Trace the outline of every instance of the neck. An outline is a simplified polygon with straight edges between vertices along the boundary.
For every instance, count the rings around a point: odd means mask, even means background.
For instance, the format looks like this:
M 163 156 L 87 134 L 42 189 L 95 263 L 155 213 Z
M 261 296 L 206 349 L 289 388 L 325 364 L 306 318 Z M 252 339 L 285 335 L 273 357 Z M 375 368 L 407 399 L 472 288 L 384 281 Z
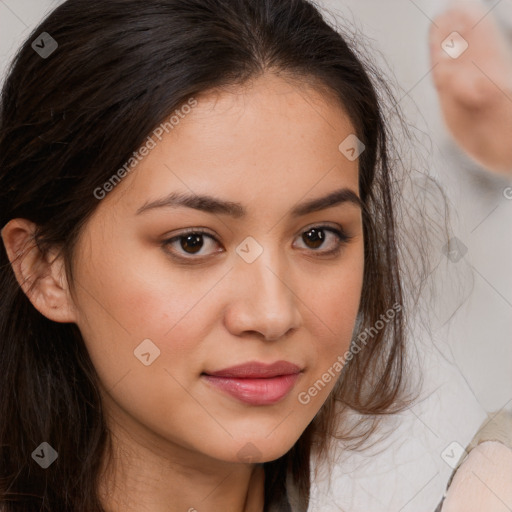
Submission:
M 150 433 L 133 419 L 123 418 L 123 421 L 109 421 L 109 431 L 111 435 L 111 450 L 105 456 L 99 481 L 99 495 L 106 512 L 214 512 L 220 510 L 227 510 L 235 512 L 263 512 L 264 500 L 264 471 L 261 465 L 221 461 L 208 457 L 203 454 L 175 445 L 167 440 Z

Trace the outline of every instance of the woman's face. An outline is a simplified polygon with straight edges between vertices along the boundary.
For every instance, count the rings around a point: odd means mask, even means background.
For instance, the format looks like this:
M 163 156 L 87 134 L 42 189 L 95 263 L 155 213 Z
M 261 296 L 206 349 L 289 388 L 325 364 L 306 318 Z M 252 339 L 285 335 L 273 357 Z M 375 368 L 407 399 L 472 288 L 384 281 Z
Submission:
M 102 201 L 81 234 L 74 262 L 76 320 L 101 381 L 104 403 L 111 426 L 120 425 L 139 441 L 163 452 L 201 455 L 226 461 L 274 460 L 290 449 L 321 407 L 339 375 L 339 361 L 349 346 L 361 295 L 364 260 L 361 210 L 355 199 L 309 208 L 305 206 L 344 188 L 359 197 L 357 160 L 346 157 L 346 138 L 355 132 L 344 112 L 311 89 L 299 88 L 273 75 L 264 75 L 247 88 L 196 97 L 198 104 L 163 136 L 140 162 Z M 206 376 L 225 369 L 253 362 L 268 364 L 283 360 L 299 367 L 299 374 L 264 379 L 258 367 L 250 367 L 244 378 Z M 188 206 L 169 200 L 171 194 L 190 197 Z M 351 238 L 341 242 L 335 230 L 341 230 Z M 276 372 L 282 375 L 294 370 L 277 368 Z

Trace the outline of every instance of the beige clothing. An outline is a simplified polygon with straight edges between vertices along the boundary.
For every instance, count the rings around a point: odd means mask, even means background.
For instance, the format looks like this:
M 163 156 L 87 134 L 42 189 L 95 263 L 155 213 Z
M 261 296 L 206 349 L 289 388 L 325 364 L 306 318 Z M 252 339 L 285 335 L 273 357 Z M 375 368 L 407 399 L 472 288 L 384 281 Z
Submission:
M 512 489 L 512 413 L 503 411 L 489 415 L 465 450 L 468 454 L 479 445 L 487 443 L 484 449 L 475 450 L 471 463 L 482 468 L 483 472 L 492 475 L 492 482 L 491 486 L 482 480 L 481 485 L 485 485 L 492 492 L 491 487 L 498 489 Z M 449 481 L 445 495 L 434 512 L 441 512 L 448 492 L 457 471 L 467 458 L 468 456 L 461 458 Z M 478 493 L 474 487 L 474 500 L 487 500 L 487 491 Z M 475 484 L 479 484 L 476 479 L 480 480 L 477 475 L 472 472 L 457 484 L 468 485 L 468 478 L 475 477 Z M 476 501 L 471 502 L 479 511 L 480 507 Z M 446 502 L 448 508 L 455 504 Z M 470 496 L 465 498 L 471 500 Z

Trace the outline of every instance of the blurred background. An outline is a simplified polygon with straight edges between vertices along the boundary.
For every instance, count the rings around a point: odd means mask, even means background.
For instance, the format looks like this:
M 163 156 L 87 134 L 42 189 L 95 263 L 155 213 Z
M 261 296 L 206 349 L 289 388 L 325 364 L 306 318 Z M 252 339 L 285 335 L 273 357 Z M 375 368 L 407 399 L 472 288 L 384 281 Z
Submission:
M 415 405 L 391 420 L 390 436 L 372 448 L 343 458 L 335 468 L 330 489 L 322 478 L 313 485 L 310 511 L 391 512 L 433 512 L 441 498 L 455 462 L 488 414 L 512 408 L 512 196 L 503 192 L 512 185 L 512 179 L 489 172 L 477 165 L 456 146 L 444 125 L 435 88 L 433 84 L 428 49 L 428 31 L 433 18 L 451 4 L 445 0 L 318 0 L 318 4 L 328 16 L 353 27 L 366 37 L 364 52 L 371 56 L 397 82 L 399 104 L 409 124 L 425 136 L 420 165 L 425 165 L 446 191 L 452 210 L 451 229 L 463 248 L 459 258 L 450 259 L 441 245 L 432 248 L 434 265 L 430 277 L 439 288 L 431 313 L 432 331 L 418 332 L 411 341 L 418 350 L 417 363 L 423 377 L 421 396 Z M 46 14 L 62 2 L 45 0 L 0 0 L 0 77 L 4 77 L 11 59 L 19 46 Z M 482 1 L 489 15 L 495 16 L 512 43 L 512 0 Z M 459 275 L 459 280 L 449 281 L 452 275 Z

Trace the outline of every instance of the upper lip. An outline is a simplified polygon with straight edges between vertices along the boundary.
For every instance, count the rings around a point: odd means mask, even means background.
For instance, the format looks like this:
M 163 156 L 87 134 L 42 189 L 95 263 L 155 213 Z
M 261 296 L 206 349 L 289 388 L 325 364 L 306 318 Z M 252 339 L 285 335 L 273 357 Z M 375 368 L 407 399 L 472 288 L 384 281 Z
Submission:
M 206 372 L 207 375 L 219 377 L 246 378 L 270 378 L 278 376 L 295 374 L 302 371 L 300 367 L 288 361 L 281 360 L 271 364 L 267 364 L 255 361 L 250 362 L 213 372 Z

